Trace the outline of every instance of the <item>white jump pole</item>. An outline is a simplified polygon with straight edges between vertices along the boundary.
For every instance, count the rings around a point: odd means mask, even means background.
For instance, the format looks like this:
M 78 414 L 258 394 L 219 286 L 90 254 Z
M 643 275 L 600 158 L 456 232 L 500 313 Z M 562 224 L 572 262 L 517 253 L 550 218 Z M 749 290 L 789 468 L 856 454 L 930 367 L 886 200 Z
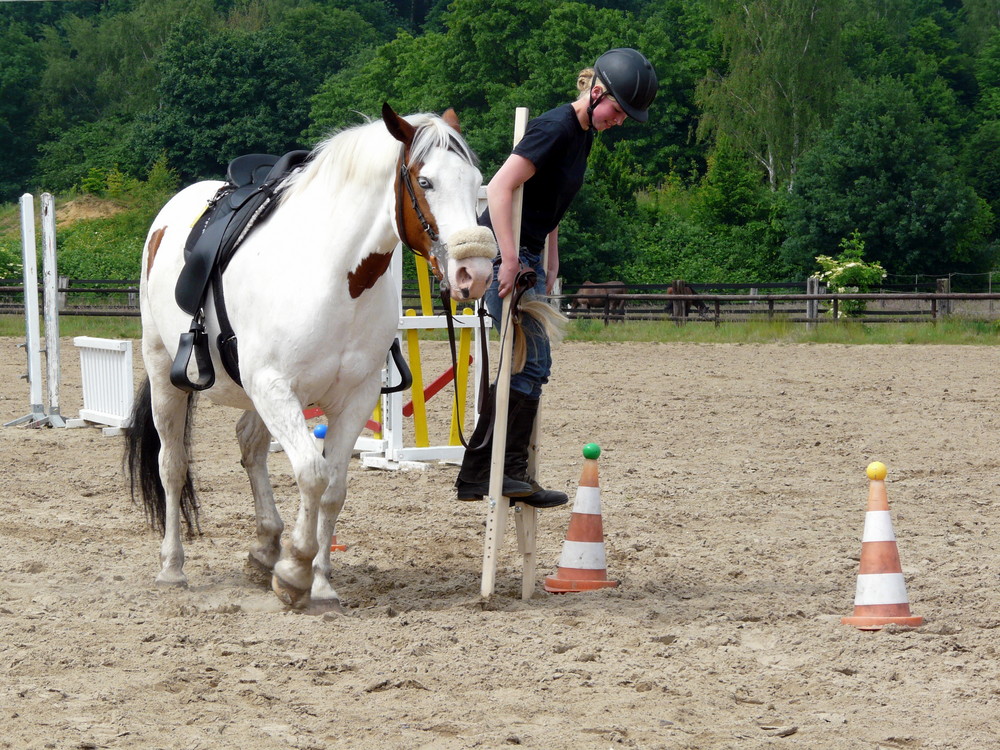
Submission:
M 59 312 L 58 278 L 56 248 L 56 234 L 55 205 L 53 196 L 46 192 L 41 195 L 43 258 L 43 297 L 45 332 L 45 346 L 47 373 L 48 421 L 55 427 L 65 427 L 66 423 L 60 413 L 60 401 L 59 394 L 61 378 L 60 364 Z
M 513 332 L 510 319 L 510 306 L 513 291 L 503 299 L 500 332 L 501 363 L 495 393 L 493 438 L 486 529 L 485 533 L 481 593 L 483 597 L 490 597 L 494 592 L 499 549 L 506 526 L 509 499 L 502 495 L 502 488 L 507 425 Z M 514 191 L 512 203 L 512 225 L 515 251 L 519 251 L 523 187 L 519 187 Z M 518 107 L 515 111 L 514 133 L 513 144 L 517 144 L 524 134 L 528 117 L 528 108 Z
M 26 328 L 27 378 L 29 385 L 29 405 L 30 413 L 3 425 L 10 426 L 27 423 L 34 425 L 44 422 L 46 418 L 42 401 L 42 377 L 40 347 L 35 222 L 33 195 L 25 193 L 19 200 L 20 205 L 24 300 Z

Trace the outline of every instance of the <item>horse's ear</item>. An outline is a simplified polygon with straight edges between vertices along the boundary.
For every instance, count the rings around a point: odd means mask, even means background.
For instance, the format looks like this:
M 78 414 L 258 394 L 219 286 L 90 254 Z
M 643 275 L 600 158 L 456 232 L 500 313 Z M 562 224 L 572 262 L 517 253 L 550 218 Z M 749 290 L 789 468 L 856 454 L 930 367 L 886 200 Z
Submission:
M 461 129 L 458 117 L 454 109 L 449 107 L 442 115 L 442 119 L 452 128 L 461 135 Z
M 397 114 L 387 102 L 384 102 L 382 108 L 382 118 L 387 128 L 394 138 L 398 140 L 407 146 L 411 146 L 415 132 L 415 128 L 403 118 Z

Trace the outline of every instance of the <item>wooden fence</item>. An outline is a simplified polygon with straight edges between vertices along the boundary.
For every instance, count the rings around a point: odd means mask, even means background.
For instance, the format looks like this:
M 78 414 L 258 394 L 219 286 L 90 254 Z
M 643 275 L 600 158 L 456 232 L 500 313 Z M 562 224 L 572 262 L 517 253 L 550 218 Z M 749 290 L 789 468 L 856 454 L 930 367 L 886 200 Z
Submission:
M 71 279 L 60 277 L 57 286 L 59 315 L 72 316 L 109 316 L 138 317 L 140 313 L 138 300 L 139 280 L 115 280 Z M 0 279 L 0 314 L 12 314 L 23 313 L 23 284 L 21 279 Z M 417 280 L 403 282 L 403 308 L 421 308 Z M 440 304 L 435 297 L 435 304 Z
M 607 295 L 602 304 L 592 305 L 587 309 L 568 310 L 566 314 L 575 319 L 600 319 L 606 324 L 629 320 L 668 320 L 680 324 L 688 322 L 734 322 L 754 320 L 781 320 L 787 322 L 817 323 L 827 321 L 857 320 L 866 323 L 932 321 L 951 315 L 975 319 L 992 320 L 998 318 L 996 301 L 1000 301 L 999 293 L 895 293 L 889 294 L 699 294 L 688 295 L 640 294 Z M 841 309 L 842 303 L 851 300 L 865 301 L 868 307 L 859 315 L 847 317 Z M 700 302 L 707 308 L 700 312 L 694 305 Z M 814 313 L 807 307 L 810 302 L 817 302 Z M 693 306 L 685 310 L 685 302 Z
M 552 300 L 572 318 L 601 320 L 606 324 L 621 321 L 711 322 L 715 324 L 752 320 L 773 320 L 814 323 L 844 319 L 842 303 L 849 300 L 860 300 L 866 303 L 864 314 L 850 318 L 864 322 L 933 321 L 950 315 L 991 321 L 1000 317 L 1000 293 L 950 292 L 946 278 L 937 283 L 935 292 L 887 292 L 860 294 L 804 293 L 817 287 L 801 283 L 779 282 L 757 284 L 690 284 L 695 294 L 685 295 L 665 294 L 668 285 L 630 285 L 635 293 L 589 296 L 586 307 L 571 308 L 574 292 L 556 296 Z M 102 316 L 138 316 L 138 280 L 75 280 L 59 278 L 59 315 Z M 23 313 L 23 289 L 20 280 L 0 280 L 0 313 L 14 314 Z M 403 291 L 403 308 L 420 307 L 416 281 L 405 281 Z

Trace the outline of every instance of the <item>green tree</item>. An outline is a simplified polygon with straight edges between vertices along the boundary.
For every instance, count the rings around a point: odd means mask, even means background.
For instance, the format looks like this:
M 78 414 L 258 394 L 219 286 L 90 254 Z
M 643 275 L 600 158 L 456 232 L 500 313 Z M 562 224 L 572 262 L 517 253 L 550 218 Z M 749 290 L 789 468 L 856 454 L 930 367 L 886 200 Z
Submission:
M 988 206 L 993 217 L 1000 217 L 1000 119 L 984 121 L 965 141 L 965 147 L 961 162 L 963 175 L 968 183 Z M 997 223 L 995 220 L 990 231 L 984 235 L 996 249 L 1000 238 Z
M 976 82 L 973 70 L 973 59 L 959 40 L 958 20 L 961 14 L 950 3 L 939 0 L 889 0 L 876 4 L 860 0 L 846 19 L 842 45 L 847 67 L 854 78 L 865 81 L 894 77 L 905 85 L 925 116 L 943 128 L 952 142 L 958 142 L 969 126 L 969 111 L 976 98 Z
M 699 130 L 701 137 L 724 136 L 748 153 L 766 170 L 771 190 L 793 184 L 799 160 L 831 113 L 834 94 L 842 74 L 839 47 L 840 13 L 838 4 L 807 0 L 707 0 L 726 54 L 727 70 L 712 69 L 699 87 L 697 99 L 704 113 Z
M 939 128 L 925 118 L 908 88 L 896 79 L 886 78 L 853 86 L 838 98 L 838 116 L 803 160 L 797 185 L 788 202 L 787 224 L 790 237 L 783 246 L 783 257 L 793 267 L 809 272 L 814 256 L 829 253 L 856 228 L 872 259 L 896 273 L 938 273 L 950 270 L 980 270 L 988 264 L 985 243 L 993 216 L 986 205 L 960 177 Z
M 130 118 L 156 105 L 157 72 L 154 65 L 157 53 L 182 18 L 206 28 L 220 23 L 212 8 L 212 0 L 140 0 L 123 11 L 115 4 L 99 14 L 85 17 L 70 14 L 61 18 L 57 24 L 46 28 L 41 43 L 46 59 L 46 67 L 39 91 L 42 109 L 42 124 L 49 132 L 57 134 L 82 122 L 93 122 L 106 115 L 124 115 Z
M 307 119 L 307 102 L 302 82 L 306 75 L 299 51 L 282 43 L 273 31 L 265 31 L 252 34 L 224 29 L 217 32 L 206 31 L 197 21 L 184 20 L 164 47 L 159 60 L 159 86 L 160 104 L 153 125 L 159 147 L 166 151 L 170 164 L 184 180 L 220 175 L 229 160 L 244 152 L 283 152 L 296 146 Z
M 707 171 L 696 193 L 694 209 L 694 214 L 699 222 L 707 226 L 738 226 L 751 221 L 763 219 L 767 214 L 771 198 L 765 194 L 760 174 L 746 155 L 723 138 L 708 159 Z
M 963 0 L 964 21 L 960 29 L 960 36 L 964 48 L 974 53 L 978 52 L 980 47 L 1000 26 L 1000 0 Z
M 42 62 L 40 52 L 20 24 L 12 23 L 0 28 L 0 201 L 14 201 L 18 194 L 29 188 L 25 178 L 32 172 L 33 152 L 38 139 L 34 125 L 35 103 L 31 93 L 36 90 Z
M 373 24 L 365 20 L 357 10 L 324 6 L 317 3 L 288 9 L 275 23 L 275 32 L 287 45 L 293 45 L 300 50 L 309 79 L 303 83 L 310 96 L 327 77 L 346 66 L 365 49 L 385 40 Z

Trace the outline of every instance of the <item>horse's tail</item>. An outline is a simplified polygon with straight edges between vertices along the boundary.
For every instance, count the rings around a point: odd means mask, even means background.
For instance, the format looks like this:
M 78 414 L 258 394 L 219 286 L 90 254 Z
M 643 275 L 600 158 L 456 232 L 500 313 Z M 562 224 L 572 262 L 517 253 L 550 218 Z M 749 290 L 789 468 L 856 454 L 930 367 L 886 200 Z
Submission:
M 165 533 L 166 499 L 159 468 L 160 438 L 153 421 L 151 392 L 149 379 L 147 377 L 136 393 L 128 425 L 124 431 L 125 437 L 124 460 L 128 473 L 132 501 L 137 503 L 137 493 L 141 500 L 147 521 L 151 527 Z M 198 523 L 198 503 L 189 469 L 181 492 L 181 512 L 190 533 L 201 532 Z M 192 395 L 188 395 L 184 442 L 186 452 L 189 443 L 192 405 Z
M 541 324 L 552 345 L 556 345 L 562 341 L 568 321 L 568 317 L 546 301 L 540 299 L 522 300 L 518 307 L 519 313 L 533 318 Z M 512 371 L 517 374 L 525 367 L 527 352 L 525 335 L 521 329 L 521 322 L 515 322 L 512 355 Z

